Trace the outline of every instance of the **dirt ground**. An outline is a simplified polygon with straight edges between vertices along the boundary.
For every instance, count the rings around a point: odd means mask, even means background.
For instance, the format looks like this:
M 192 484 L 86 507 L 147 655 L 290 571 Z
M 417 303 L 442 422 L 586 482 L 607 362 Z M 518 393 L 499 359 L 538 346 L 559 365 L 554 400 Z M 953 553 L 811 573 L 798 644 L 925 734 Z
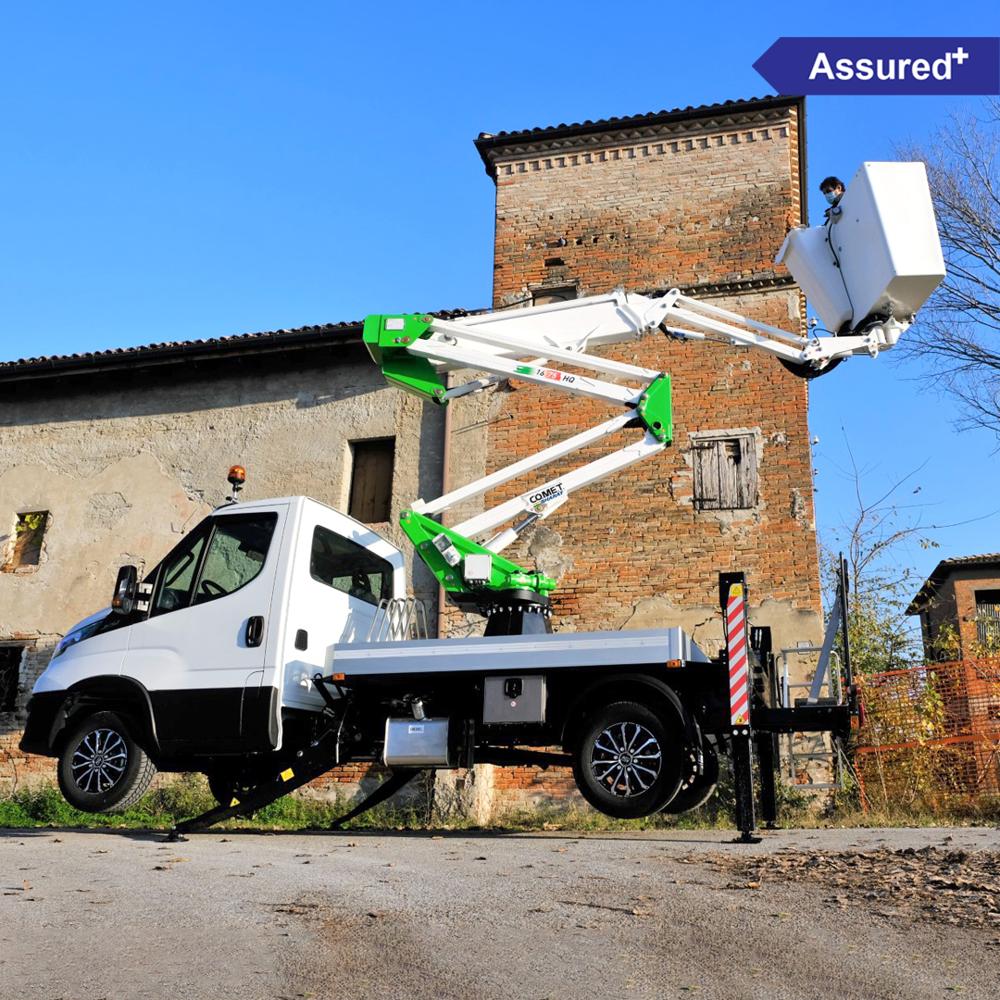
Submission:
M 57 1000 L 324 998 L 452 998 L 456 1000 L 690 997 L 876 1000 L 883 998 L 996 998 L 1000 971 L 1000 831 L 985 828 L 791 831 L 768 834 L 759 846 L 733 845 L 722 831 L 608 835 L 423 833 L 276 834 L 210 833 L 173 846 L 154 833 L 0 831 L 0 997 Z

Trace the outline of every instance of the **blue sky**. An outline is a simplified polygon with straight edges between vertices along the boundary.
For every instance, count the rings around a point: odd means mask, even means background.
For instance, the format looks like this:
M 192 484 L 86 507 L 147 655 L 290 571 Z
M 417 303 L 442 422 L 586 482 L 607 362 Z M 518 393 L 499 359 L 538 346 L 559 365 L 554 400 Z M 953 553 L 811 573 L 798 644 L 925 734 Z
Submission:
M 0 166 L 4 237 L 0 251 L 0 359 L 80 351 L 360 318 L 370 311 L 486 306 L 490 299 L 493 188 L 471 143 L 477 134 L 769 94 L 751 64 L 780 34 L 983 35 L 1000 33 L 995 3 L 913 1 L 905 6 L 840 0 L 836 5 L 710 6 L 641 3 L 511 3 L 502 4 L 180 3 L 23 6 L 5 11 L 0 67 L 5 99 Z M 852 514 L 846 437 L 872 490 L 928 461 L 918 478 L 927 521 L 962 521 L 1000 509 L 1000 475 L 990 435 L 955 431 L 955 405 L 912 380 L 916 372 L 884 359 L 872 364 L 856 359 L 812 386 L 819 525 L 826 534 Z M 975 99 L 823 97 L 808 102 L 810 197 L 814 223 L 822 210 L 814 185 L 828 172 L 850 177 L 861 160 L 891 158 L 895 144 L 925 140 L 950 111 L 976 104 Z M 1000 549 L 1000 516 L 935 534 L 942 548 L 906 552 L 915 570 L 926 574 L 944 556 Z

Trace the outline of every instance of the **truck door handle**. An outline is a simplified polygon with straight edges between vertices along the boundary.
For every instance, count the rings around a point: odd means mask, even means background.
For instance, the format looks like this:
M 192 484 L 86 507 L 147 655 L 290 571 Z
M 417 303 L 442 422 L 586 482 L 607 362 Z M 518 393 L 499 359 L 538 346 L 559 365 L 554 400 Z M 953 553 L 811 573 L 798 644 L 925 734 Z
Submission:
M 251 616 L 247 621 L 245 631 L 245 642 L 248 647 L 255 647 L 260 646 L 263 638 L 264 628 L 264 620 L 263 616 Z

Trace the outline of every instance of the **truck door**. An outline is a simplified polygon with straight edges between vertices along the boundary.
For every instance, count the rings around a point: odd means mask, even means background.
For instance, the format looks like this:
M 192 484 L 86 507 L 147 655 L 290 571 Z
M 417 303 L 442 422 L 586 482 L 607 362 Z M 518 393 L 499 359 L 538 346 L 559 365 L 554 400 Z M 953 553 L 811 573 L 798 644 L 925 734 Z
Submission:
M 262 687 L 273 588 L 287 507 L 216 512 L 165 557 L 155 573 L 148 619 L 133 625 L 123 673 L 141 682 L 150 693 L 158 741 L 166 753 L 225 753 L 269 748 L 277 737 L 270 722 L 272 706 L 259 704 L 269 689 Z
M 289 707 L 314 710 L 323 704 L 310 679 L 317 672 L 329 673 L 329 648 L 337 642 L 365 642 L 381 600 L 401 596 L 405 591 L 402 556 L 397 549 L 366 526 L 317 503 L 308 507 L 303 515 L 297 541 L 288 617 L 287 644 L 284 654 L 283 704 Z

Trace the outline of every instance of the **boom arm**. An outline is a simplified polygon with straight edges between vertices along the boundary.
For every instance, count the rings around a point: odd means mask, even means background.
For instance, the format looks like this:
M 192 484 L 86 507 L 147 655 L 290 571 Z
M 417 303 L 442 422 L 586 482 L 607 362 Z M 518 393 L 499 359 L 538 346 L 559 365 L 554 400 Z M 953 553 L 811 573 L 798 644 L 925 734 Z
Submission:
M 528 527 L 556 512 L 571 494 L 664 449 L 672 440 L 670 377 L 665 373 L 587 353 L 595 347 L 632 340 L 658 328 L 678 339 L 721 342 L 770 353 L 805 378 L 822 373 L 852 354 L 874 357 L 893 346 L 944 273 L 925 177 L 921 164 L 866 164 L 855 178 L 842 208 L 824 228 L 792 230 L 779 257 L 819 303 L 820 316 L 833 318 L 844 336 L 801 336 L 672 291 L 658 298 L 616 291 L 554 304 L 446 320 L 426 315 L 372 315 L 365 320 L 364 341 L 389 382 L 441 405 L 512 377 L 579 396 L 601 400 L 625 410 L 614 418 L 430 501 L 419 500 L 402 515 L 402 527 L 455 604 L 486 610 L 517 590 L 543 597 L 556 586 L 551 577 L 529 572 L 498 555 Z M 446 529 L 434 518 L 456 505 L 628 428 L 642 430 L 642 438 Z M 914 243 L 914 196 L 924 194 L 933 232 L 918 233 L 924 257 L 911 256 L 901 268 L 896 242 Z M 446 374 L 459 369 L 487 373 L 450 388 Z M 896 190 L 909 183 L 908 196 L 893 214 L 886 207 Z M 833 228 L 841 221 L 853 223 L 840 234 Z
M 402 518 L 403 529 L 447 592 L 459 603 L 483 604 L 484 591 L 498 594 L 511 589 L 546 594 L 556 585 L 549 577 L 526 571 L 498 556 L 528 527 L 556 512 L 572 493 L 663 450 L 672 440 L 670 377 L 665 373 L 587 353 L 594 347 L 636 339 L 660 327 L 669 335 L 694 340 L 719 340 L 768 352 L 790 363 L 821 371 L 832 360 L 853 353 L 875 354 L 896 341 L 882 326 L 859 337 L 805 339 L 671 291 L 659 299 L 620 291 L 555 304 L 448 320 L 419 315 L 371 316 L 366 320 L 364 337 L 370 353 L 391 383 L 439 404 L 482 390 L 510 377 L 621 407 L 624 412 L 601 424 L 437 498 L 415 502 Z M 643 436 L 620 449 L 581 466 L 563 476 L 537 484 L 517 496 L 445 530 L 435 518 L 456 505 L 633 426 Z M 471 370 L 488 374 L 449 388 L 445 375 L 451 370 Z

